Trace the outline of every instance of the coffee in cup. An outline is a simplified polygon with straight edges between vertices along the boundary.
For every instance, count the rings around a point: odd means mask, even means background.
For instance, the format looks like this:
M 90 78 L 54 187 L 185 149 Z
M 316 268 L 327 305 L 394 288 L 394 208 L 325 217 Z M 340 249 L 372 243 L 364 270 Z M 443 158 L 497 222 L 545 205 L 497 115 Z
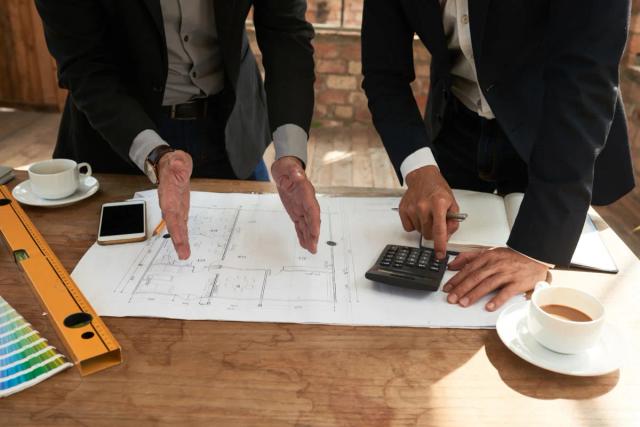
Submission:
M 557 304 L 549 304 L 539 307 L 547 313 L 557 318 L 571 321 L 582 322 L 586 322 L 594 320 L 589 316 L 581 311 L 568 306 Z
M 605 315 L 604 306 L 594 297 L 580 290 L 568 287 L 552 286 L 545 282 L 538 282 L 530 301 L 527 322 L 529 332 L 540 344 L 555 352 L 567 354 L 573 354 L 582 352 L 592 347 L 599 341 L 604 323 Z
M 91 166 L 87 163 L 77 163 L 73 160 L 67 159 L 51 159 L 35 163 L 29 167 L 28 172 L 31 190 L 35 195 L 44 199 L 61 199 L 69 196 L 75 192 L 79 186 L 80 176 L 84 177 L 92 175 Z M 80 174 L 81 168 L 87 168 L 86 174 Z

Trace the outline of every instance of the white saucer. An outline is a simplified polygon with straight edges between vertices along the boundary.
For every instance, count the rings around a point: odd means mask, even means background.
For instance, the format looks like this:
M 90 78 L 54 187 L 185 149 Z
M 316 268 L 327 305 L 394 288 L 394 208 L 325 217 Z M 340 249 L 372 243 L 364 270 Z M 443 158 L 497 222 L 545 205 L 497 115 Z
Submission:
M 539 344 L 529 332 L 527 326 L 528 300 L 508 306 L 500 315 L 497 321 L 496 327 L 499 337 L 506 346 L 517 355 L 528 362 L 541 368 L 558 373 L 576 376 L 594 376 L 603 375 L 615 371 L 622 365 L 626 352 L 625 340 L 620 330 L 609 323 L 605 323 L 600 342 L 592 348 L 578 354 L 568 355 L 555 352 Z
M 99 182 L 94 176 L 80 176 L 80 184 L 77 190 L 71 195 L 65 198 L 52 200 L 40 198 L 33 193 L 31 189 L 30 180 L 27 180 L 15 186 L 12 192 L 13 197 L 21 203 L 27 205 L 43 207 L 60 207 L 67 206 L 89 197 L 96 193 L 99 188 Z

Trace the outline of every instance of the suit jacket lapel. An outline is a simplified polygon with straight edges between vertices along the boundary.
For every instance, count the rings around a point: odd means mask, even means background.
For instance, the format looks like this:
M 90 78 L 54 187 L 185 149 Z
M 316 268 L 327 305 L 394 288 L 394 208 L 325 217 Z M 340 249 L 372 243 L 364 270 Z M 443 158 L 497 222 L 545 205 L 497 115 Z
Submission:
M 216 26 L 218 33 L 218 37 L 221 37 L 221 33 L 224 33 L 227 28 L 233 23 L 234 12 L 235 10 L 236 0 L 213 0 L 214 4 L 214 10 Z
M 482 44 L 484 35 L 486 18 L 489 4 L 490 4 L 490 0 L 468 0 L 470 21 L 470 27 L 472 43 L 475 61 L 477 66 L 481 58 L 482 52 Z
M 164 39 L 164 29 L 162 12 L 160 4 L 160 0 L 142 0 L 146 6 L 157 29 L 162 36 L 162 39 Z
M 439 0 L 414 0 L 414 6 L 416 10 L 415 18 L 419 19 L 420 24 L 415 27 L 417 34 L 429 50 L 433 56 L 440 55 L 444 58 L 447 54 L 447 48 L 442 19 L 442 12 Z

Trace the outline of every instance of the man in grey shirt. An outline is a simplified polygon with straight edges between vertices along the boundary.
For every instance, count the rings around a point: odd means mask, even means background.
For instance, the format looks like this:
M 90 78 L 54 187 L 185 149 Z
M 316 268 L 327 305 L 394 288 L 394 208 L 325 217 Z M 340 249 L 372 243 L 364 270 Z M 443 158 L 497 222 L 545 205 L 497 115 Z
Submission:
M 315 253 L 319 229 L 319 209 L 313 187 L 305 175 L 306 145 L 313 107 L 313 51 L 310 43 L 314 30 L 304 19 L 306 3 L 300 0 L 239 1 L 207 0 L 147 0 L 140 2 L 89 0 L 85 2 L 38 0 L 36 4 L 43 20 L 48 45 L 58 64 L 60 85 L 70 90 L 54 156 L 90 162 L 97 172 L 144 173 L 158 186 L 161 208 L 178 255 L 183 259 L 189 256 L 187 221 L 189 205 L 189 180 L 191 175 L 211 178 L 268 180 L 268 174 L 261 158 L 267 143 L 274 142 L 277 156 L 271 170 L 283 203 L 294 223 L 301 245 Z M 257 38 L 265 66 L 266 82 L 264 87 L 244 29 L 245 20 L 252 4 Z

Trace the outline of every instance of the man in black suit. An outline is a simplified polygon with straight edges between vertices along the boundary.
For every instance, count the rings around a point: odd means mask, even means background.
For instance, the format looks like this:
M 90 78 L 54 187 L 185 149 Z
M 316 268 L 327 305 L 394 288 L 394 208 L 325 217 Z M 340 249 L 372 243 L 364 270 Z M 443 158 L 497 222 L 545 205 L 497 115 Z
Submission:
M 522 190 L 526 194 L 505 248 L 461 254 L 448 267 L 460 271 L 444 286 L 449 302 L 468 306 L 487 293 L 501 289 L 486 305 L 487 310 L 495 310 L 513 295 L 531 289 L 538 280 L 545 280 L 549 267 L 569 265 L 590 204 L 610 204 L 634 187 L 623 106 L 618 87 L 618 67 L 626 39 L 629 9 L 628 0 L 574 2 L 566 0 L 365 0 L 362 34 L 363 83 L 375 125 L 401 180 L 409 185 L 399 208 L 405 230 L 417 230 L 434 240 L 437 255 L 443 257 L 448 238 L 457 230 L 457 223 L 446 219 L 446 213 L 459 211 L 450 187 L 503 194 Z M 415 33 L 432 54 L 429 98 L 423 122 L 409 85 L 414 77 L 412 47 Z
M 305 20 L 306 1 L 300 0 L 36 0 L 50 51 L 57 61 L 60 86 L 69 89 L 54 155 L 89 162 L 96 172 L 123 173 L 145 173 L 158 188 L 161 209 L 178 255 L 183 260 L 190 255 L 187 230 L 190 176 L 232 179 L 269 179 L 261 157 L 273 137 L 277 157 L 271 170 L 283 203 L 295 225 L 300 244 L 315 253 L 319 232 L 320 214 L 313 187 L 304 173 L 307 139 L 313 108 L 313 28 Z M 266 78 L 264 86 L 245 32 L 245 21 L 252 4 L 257 41 L 262 52 Z

